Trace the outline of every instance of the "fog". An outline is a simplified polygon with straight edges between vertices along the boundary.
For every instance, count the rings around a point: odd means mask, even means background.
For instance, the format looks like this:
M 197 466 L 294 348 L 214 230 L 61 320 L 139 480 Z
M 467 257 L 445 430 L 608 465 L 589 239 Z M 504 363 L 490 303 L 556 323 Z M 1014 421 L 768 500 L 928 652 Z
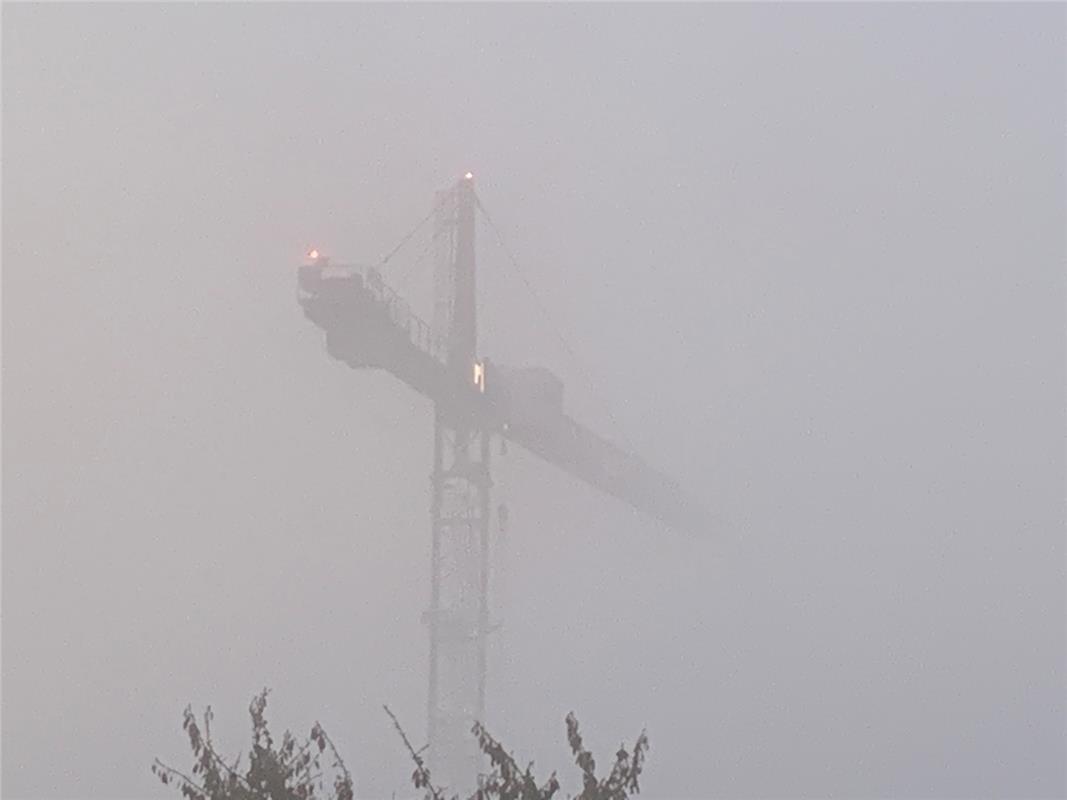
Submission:
M 409 761 L 380 705 L 388 702 L 418 744 L 425 740 L 432 406 L 387 372 L 353 370 L 332 359 L 296 300 L 296 269 L 308 247 L 362 262 L 381 258 L 430 210 L 434 195 L 468 169 L 521 274 L 485 226 L 478 228 L 480 350 L 501 362 L 547 365 L 565 381 L 567 412 L 676 477 L 715 517 L 703 536 L 675 533 L 514 447 L 505 465 L 511 532 L 495 545 L 487 723 L 519 756 L 578 790 L 562 721 L 572 709 L 601 760 L 647 726 L 652 746 L 642 790 L 648 797 L 1059 797 L 1067 794 L 1067 594 L 1065 590 L 1065 127 L 1067 10 L 1062 4 L 384 5 L 3 5 L 3 466 L 2 793 L 5 798 L 161 798 L 178 796 L 149 773 L 152 758 L 187 764 L 181 709 L 213 705 L 221 750 L 247 750 L 247 701 L 267 685 L 271 725 L 303 734 L 319 719 L 354 771 L 358 797 L 412 796 Z M 429 292 L 430 271 L 412 243 L 382 270 L 417 301 Z

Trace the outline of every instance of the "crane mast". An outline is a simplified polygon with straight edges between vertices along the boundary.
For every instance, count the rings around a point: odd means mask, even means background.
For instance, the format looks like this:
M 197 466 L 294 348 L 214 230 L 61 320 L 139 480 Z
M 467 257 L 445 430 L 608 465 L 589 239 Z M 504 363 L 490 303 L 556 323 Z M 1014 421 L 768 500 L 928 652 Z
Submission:
M 491 432 L 483 415 L 451 414 L 441 403 L 435 402 L 431 519 L 432 525 L 431 603 L 427 615 L 430 635 L 428 717 L 429 760 L 432 773 L 442 785 L 459 789 L 479 772 L 479 752 L 469 731 L 474 721 L 485 720 L 486 640 L 488 625 L 488 600 Z M 435 315 L 433 327 L 447 342 L 446 369 L 455 385 L 474 380 L 477 340 L 475 238 L 475 200 L 471 178 L 465 178 L 437 196 L 435 237 L 444 242 L 435 269 Z

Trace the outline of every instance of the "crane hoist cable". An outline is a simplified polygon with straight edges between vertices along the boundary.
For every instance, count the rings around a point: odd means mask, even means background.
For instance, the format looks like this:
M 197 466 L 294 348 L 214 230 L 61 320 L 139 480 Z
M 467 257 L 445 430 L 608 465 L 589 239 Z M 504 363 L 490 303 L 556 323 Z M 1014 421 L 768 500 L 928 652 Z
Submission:
M 433 209 L 412 228 L 399 242 L 391 251 L 380 260 L 377 266 L 379 268 L 383 267 L 403 246 L 407 244 L 424 225 L 434 216 L 436 209 Z
M 499 228 L 495 223 L 476 193 L 475 202 L 478 209 L 494 234 L 499 245 L 506 256 L 513 270 L 521 280 L 549 328 L 551 328 L 562 346 L 583 378 L 588 389 L 600 405 L 602 411 L 624 443 L 632 451 L 636 450 L 611 409 L 611 405 L 599 391 L 592 379 L 593 374 L 585 365 L 565 337 L 549 312 L 547 307 L 535 289 L 523 270 L 513 252 L 507 245 Z
M 413 276 L 417 268 L 431 251 L 436 243 L 445 235 L 449 233 L 446 228 L 440 228 L 429 240 L 425 246 L 415 259 L 401 273 L 396 282 L 396 288 L 402 290 L 406 288 L 408 280 Z

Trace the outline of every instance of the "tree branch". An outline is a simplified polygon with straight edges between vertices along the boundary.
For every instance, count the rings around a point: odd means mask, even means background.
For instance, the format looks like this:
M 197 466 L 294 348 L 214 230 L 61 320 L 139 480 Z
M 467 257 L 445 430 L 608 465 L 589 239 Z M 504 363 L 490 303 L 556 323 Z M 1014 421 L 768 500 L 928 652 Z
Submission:
M 175 769 L 165 764 L 156 758 L 153 765 L 153 771 L 161 779 L 164 784 L 169 783 L 169 780 L 164 778 L 160 773 L 161 772 L 169 776 L 177 777 L 183 784 L 199 794 L 203 800 L 207 800 L 207 791 L 186 775 Z

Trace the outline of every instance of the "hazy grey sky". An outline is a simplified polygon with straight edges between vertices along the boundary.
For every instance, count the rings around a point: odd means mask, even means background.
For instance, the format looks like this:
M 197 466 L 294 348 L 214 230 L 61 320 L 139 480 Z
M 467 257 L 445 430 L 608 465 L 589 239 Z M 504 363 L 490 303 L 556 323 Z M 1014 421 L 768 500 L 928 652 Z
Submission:
M 348 758 L 361 796 L 407 795 L 410 767 L 379 706 L 388 701 L 418 740 L 425 732 L 430 407 L 387 374 L 354 372 L 332 361 L 295 300 L 295 267 L 308 244 L 362 261 L 382 256 L 429 209 L 434 192 L 471 168 L 481 197 L 581 363 L 568 356 L 487 234 L 480 241 L 482 351 L 508 363 L 544 363 L 566 379 L 568 410 L 609 436 L 626 438 L 706 500 L 720 520 L 703 541 L 672 534 L 514 451 L 507 469 L 513 533 L 501 547 L 489 722 L 519 754 L 568 773 L 562 719 L 573 708 L 604 758 L 646 724 L 653 742 L 645 788 L 652 797 L 1052 797 L 1065 795 L 1065 629 L 1065 8 L 1064 4 L 819 5 L 3 5 L 3 797 L 169 798 L 147 770 L 154 755 L 184 764 L 181 708 L 214 704 L 225 750 L 246 746 L 246 702 L 262 685 L 272 686 L 271 719 L 302 734 L 319 718 Z M 412 271 L 405 287 L 418 299 L 429 287 L 427 269 Z

